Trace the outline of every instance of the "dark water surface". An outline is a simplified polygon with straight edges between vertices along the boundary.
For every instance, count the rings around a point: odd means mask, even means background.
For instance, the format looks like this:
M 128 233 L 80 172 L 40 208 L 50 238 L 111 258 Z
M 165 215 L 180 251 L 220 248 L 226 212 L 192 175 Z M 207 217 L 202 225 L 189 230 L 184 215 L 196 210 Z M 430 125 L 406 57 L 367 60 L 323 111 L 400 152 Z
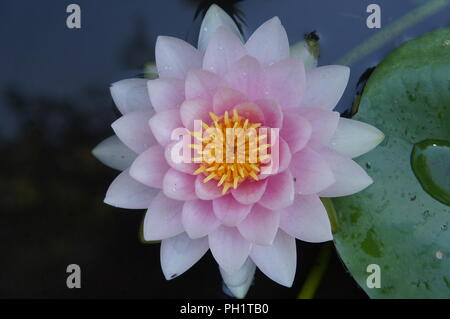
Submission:
M 151 1 L 147 0 L 75 0 L 67 1 L 45 0 L 36 1 L 10 0 L 0 2 L 0 147 L 2 168 L 0 178 L 0 252 L 0 297 L 62 298 L 83 297 L 163 297 L 222 297 L 220 274 L 210 253 L 182 277 L 169 282 L 164 280 L 159 263 L 159 245 L 142 245 L 137 234 L 144 211 L 130 211 L 113 208 L 102 203 L 105 191 L 117 172 L 104 166 L 92 157 L 90 151 L 99 141 L 113 134 L 110 125 L 118 116 L 109 94 L 109 83 L 141 73 L 144 64 L 154 59 L 154 44 L 158 34 L 176 36 L 196 45 L 203 7 L 207 7 L 204 1 L 186 0 Z M 239 18 L 246 38 L 263 22 L 275 15 L 279 16 L 287 30 L 291 43 L 302 40 L 305 33 L 316 30 L 320 37 L 321 57 L 319 65 L 334 64 L 348 52 L 381 30 L 366 28 L 366 5 L 375 2 L 382 8 L 382 30 L 412 10 L 431 1 L 409 0 L 396 1 L 382 0 L 244 0 L 233 6 L 228 0 L 225 8 Z M 374 66 L 390 51 L 405 41 L 440 27 L 449 25 L 450 11 L 448 6 L 401 33 L 354 63 L 348 88 L 338 107 L 340 111 L 350 108 L 359 76 L 369 67 Z M 283 288 L 257 272 L 255 284 L 247 295 L 251 298 L 292 298 L 297 295 L 309 269 L 313 264 L 321 245 L 298 242 L 299 262 L 296 280 L 292 289 Z M 317 293 L 318 298 L 366 298 L 364 292 L 358 287 L 334 252 L 330 266 Z M 82 288 L 70 290 L 66 286 L 66 266 L 72 263 L 80 264 L 82 271 Z M 74 2 L 81 6 L 82 28 L 78 30 L 66 28 L 66 6 Z M 194 18 L 198 10 L 201 17 Z

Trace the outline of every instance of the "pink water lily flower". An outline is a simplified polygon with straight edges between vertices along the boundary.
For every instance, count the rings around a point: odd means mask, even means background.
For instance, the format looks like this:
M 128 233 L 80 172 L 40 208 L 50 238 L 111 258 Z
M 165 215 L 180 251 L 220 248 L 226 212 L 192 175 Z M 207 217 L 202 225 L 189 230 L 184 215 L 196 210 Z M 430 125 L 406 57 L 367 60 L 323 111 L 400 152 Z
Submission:
M 94 155 L 107 165 L 122 171 L 109 187 L 104 201 L 113 206 L 131 209 L 148 209 L 143 224 L 144 238 L 149 241 L 161 240 L 161 266 L 166 279 L 172 279 L 188 270 L 209 250 L 219 265 L 224 282 L 236 297 L 244 297 L 253 278 L 256 267 L 275 282 L 288 287 L 293 283 L 297 266 L 296 239 L 314 243 L 332 240 L 330 221 L 319 197 L 346 196 L 361 191 L 372 183 L 372 179 L 351 159 L 373 149 L 384 137 L 379 130 L 365 123 L 343 118 L 333 110 L 343 94 L 349 78 L 349 67 L 335 65 L 323 66 L 306 71 L 303 60 L 297 56 L 290 56 L 288 37 L 279 19 L 275 17 L 262 24 L 245 42 L 232 19 L 214 4 L 205 15 L 200 32 L 198 49 L 179 39 L 165 36 L 158 37 L 155 51 L 158 79 L 128 79 L 114 83 L 111 88 L 112 97 L 123 115 L 111 125 L 116 135 L 107 139 L 94 148 Z M 266 174 L 262 172 L 267 162 L 261 157 L 250 163 L 245 156 L 243 163 L 207 162 L 204 157 L 191 162 L 176 162 L 171 154 L 179 142 L 171 133 L 183 127 L 195 137 L 194 120 L 200 121 L 205 128 L 246 127 L 279 129 L 279 138 L 258 148 L 277 149 L 278 170 Z

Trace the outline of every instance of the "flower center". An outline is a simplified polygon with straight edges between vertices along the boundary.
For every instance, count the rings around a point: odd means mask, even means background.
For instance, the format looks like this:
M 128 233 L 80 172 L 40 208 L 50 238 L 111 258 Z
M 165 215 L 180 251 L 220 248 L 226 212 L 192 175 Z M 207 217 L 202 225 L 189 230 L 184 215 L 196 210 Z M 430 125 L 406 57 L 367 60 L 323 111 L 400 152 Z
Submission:
M 199 167 L 194 173 L 194 175 L 202 174 L 206 175 L 203 181 L 205 183 L 211 180 L 217 181 L 217 186 L 222 187 L 222 194 L 225 194 L 229 188 L 233 187 L 235 189 L 245 180 L 250 179 L 259 180 L 258 175 L 261 170 L 260 168 L 270 156 L 267 152 L 271 145 L 266 143 L 267 139 L 266 128 L 260 128 L 261 123 L 251 123 L 248 118 L 240 116 L 237 110 L 233 109 L 231 116 L 226 110 L 223 116 L 218 116 L 213 113 L 209 114 L 212 120 L 211 124 L 209 125 L 202 121 L 200 130 L 195 130 L 190 134 L 195 137 L 195 143 L 190 145 L 196 154 L 192 160 L 196 163 L 200 163 Z

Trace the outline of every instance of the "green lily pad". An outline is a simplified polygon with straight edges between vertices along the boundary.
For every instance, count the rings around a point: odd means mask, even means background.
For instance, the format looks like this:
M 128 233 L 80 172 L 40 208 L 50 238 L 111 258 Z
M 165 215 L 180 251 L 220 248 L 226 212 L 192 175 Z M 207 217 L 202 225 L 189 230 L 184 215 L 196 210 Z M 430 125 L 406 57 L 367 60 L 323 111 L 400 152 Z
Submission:
M 335 244 L 342 259 L 359 285 L 373 298 L 450 298 L 450 208 L 448 204 L 450 173 L 450 162 L 448 148 L 450 137 L 450 28 L 443 28 L 408 42 L 388 55 L 371 75 L 364 90 L 358 112 L 354 119 L 369 123 L 379 128 L 386 136 L 385 141 L 374 150 L 356 159 L 373 179 L 374 183 L 362 192 L 351 196 L 333 199 L 337 215 L 338 231 L 335 235 Z M 367 268 L 372 263 L 380 266 L 381 288 L 369 288 L 366 283 L 369 275 Z M 435 148 L 427 149 L 434 144 Z

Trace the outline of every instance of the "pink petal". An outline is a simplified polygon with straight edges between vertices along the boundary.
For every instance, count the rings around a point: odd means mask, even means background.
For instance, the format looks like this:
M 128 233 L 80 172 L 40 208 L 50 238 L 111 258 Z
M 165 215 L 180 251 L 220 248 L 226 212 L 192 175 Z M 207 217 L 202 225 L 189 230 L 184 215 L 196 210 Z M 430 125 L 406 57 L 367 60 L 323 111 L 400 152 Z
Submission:
M 317 195 L 296 195 L 293 205 L 292 205 L 282 210 L 280 216 L 280 226 L 286 233 L 303 241 L 317 243 L 332 240 L 333 236 L 331 232 L 331 225 L 326 211 L 321 201 Z
M 172 137 L 177 138 L 179 136 L 172 136 L 175 129 L 182 127 L 179 110 L 174 109 L 170 109 L 165 111 L 161 111 L 157 113 L 149 119 L 148 124 L 153 134 L 160 145 L 164 146 L 168 145 L 172 141 L 173 141 Z
M 184 80 L 188 71 L 194 68 L 201 68 L 202 62 L 202 56 L 194 47 L 182 40 L 176 38 L 164 36 L 159 36 L 157 39 L 155 49 L 155 58 L 159 76 L 161 78 L 176 78 Z
M 246 205 L 252 204 L 260 200 L 266 190 L 267 180 L 253 181 L 248 180 L 241 183 L 237 188 L 232 190 L 231 192 L 234 198 L 240 203 Z
M 183 173 L 173 169 L 169 169 L 166 173 L 163 180 L 163 190 L 165 195 L 170 198 L 177 200 L 191 200 L 196 199 L 194 184 L 195 182 L 195 176 Z
M 256 57 L 261 64 L 265 65 L 269 65 L 288 58 L 289 56 L 289 44 L 287 34 L 278 17 L 274 17 L 263 24 L 252 34 L 246 43 L 245 46 L 249 55 Z
M 171 238 L 162 240 L 160 253 L 161 265 L 166 280 L 172 279 L 182 274 L 194 265 L 209 249 L 207 237 L 199 239 L 191 239 L 184 233 L 183 233 Z
M 129 170 L 127 169 L 118 175 L 111 184 L 108 189 L 104 201 L 107 204 L 117 207 L 131 209 L 147 209 L 153 199 L 158 194 L 159 190 L 143 185 L 132 178 L 129 174 Z
M 250 102 L 245 102 L 240 104 L 239 104 L 234 107 L 240 116 L 241 116 L 253 123 L 263 123 L 264 121 L 264 115 L 260 109 L 259 106 L 254 103 Z
M 140 154 L 130 167 L 130 176 L 139 182 L 148 186 L 158 188 L 162 188 L 162 181 L 165 174 L 170 168 L 166 162 L 164 156 L 164 149 L 158 144 L 151 147 L 146 151 Z
M 309 121 L 311 125 L 312 129 L 310 140 L 310 143 L 317 145 L 327 145 L 334 134 L 338 125 L 340 114 L 336 112 L 314 108 L 310 108 L 302 107 L 297 110 L 297 114 Z
M 148 79 L 138 78 L 131 79 L 127 79 L 116 82 L 111 85 L 110 89 L 111 95 L 113 99 L 115 104 L 121 113 L 124 114 L 135 111 L 141 110 L 152 111 L 153 109 L 147 90 L 147 85 Z
M 320 108 L 328 110 L 332 110 L 336 106 L 343 94 L 347 85 L 350 72 L 350 70 L 347 66 L 331 65 L 316 68 L 307 73 L 306 78 L 306 87 L 305 94 L 302 100 L 301 105 L 305 107 L 309 107 Z
M 374 182 L 361 167 L 357 163 L 350 159 L 341 155 L 334 151 L 325 148 L 320 151 L 320 155 L 327 161 L 331 168 L 335 179 L 335 183 L 323 190 L 318 194 L 322 197 L 334 197 L 347 196 L 361 191 Z
M 305 195 L 310 194 L 314 194 L 327 188 L 335 182 L 334 176 L 332 171 L 326 160 L 319 154 L 306 146 L 303 150 L 294 154 L 291 161 L 290 170 L 294 178 L 295 190 L 297 193 Z
M 273 243 L 273 245 L 269 246 L 253 245 L 250 253 L 250 257 L 261 271 L 272 280 L 286 287 L 291 287 L 295 277 L 296 270 L 297 256 L 295 238 L 287 234 L 281 230 L 278 230 L 277 234 Z
M 299 58 L 290 58 L 272 65 L 265 70 L 265 94 L 267 98 L 274 100 L 283 108 L 299 107 L 305 88 L 305 71 L 303 63 Z
M 209 114 L 212 110 L 211 102 L 198 98 L 187 100 L 182 103 L 180 110 L 180 114 L 182 122 L 185 127 L 190 130 L 194 130 L 194 121 L 199 120 L 197 121 L 202 121 L 209 124 L 212 121 Z
M 112 128 L 121 141 L 132 150 L 137 153 L 141 153 L 157 142 L 148 125 L 148 121 L 154 112 L 150 111 L 134 111 L 124 115 L 112 123 Z
M 278 212 L 267 209 L 257 204 L 253 206 L 253 207 L 250 213 L 245 220 L 242 221 L 237 227 L 244 238 L 251 242 L 255 244 L 262 245 L 272 245 L 274 239 L 278 229 L 280 217 L 280 215 Z
M 212 201 L 206 201 L 197 199 L 197 200 L 188 201 L 184 204 L 182 212 L 182 222 L 185 230 L 189 237 L 193 239 L 203 237 L 207 235 L 216 229 L 220 225 L 220 221 L 216 217 L 213 212 Z
M 252 205 L 245 205 L 240 203 L 236 201 L 232 195 L 228 195 L 220 197 L 214 200 L 212 204 L 213 210 L 217 218 L 226 226 L 232 227 L 238 225 L 241 221 L 245 219 L 250 212 Z
M 198 166 L 199 165 L 191 162 L 185 162 L 183 151 L 183 140 L 175 141 L 170 143 L 165 149 L 164 155 L 165 159 L 169 166 L 179 171 L 184 173 L 191 174 L 197 169 Z M 182 160 L 179 163 L 178 160 Z
M 212 98 L 219 88 L 224 86 L 224 83 L 221 77 L 214 73 L 204 70 L 196 69 L 194 70 L 190 70 L 188 73 L 185 84 L 185 93 L 186 99 L 191 99 L 200 98 L 208 101 L 212 101 Z
M 243 103 L 247 101 L 247 99 L 245 95 L 239 91 L 229 88 L 220 88 L 216 93 L 213 98 L 213 110 L 215 114 L 220 115 L 225 114 L 225 111 L 231 111 L 237 105 Z
M 167 78 L 165 79 L 161 79 L 149 80 L 147 85 L 150 98 L 153 106 L 156 111 L 163 111 L 168 109 L 177 108 L 182 102 L 185 98 L 184 91 L 184 84 L 183 80 Z
M 288 144 L 292 153 L 299 151 L 304 148 L 310 139 L 312 132 L 312 127 L 310 123 L 304 118 L 300 116 L 294 114 L 290 114 L 285 117 L 283 122 L 283 126 L 280 132 L 280 135 Z
M 254 100 L 255 104 L 257 104 L 264 115 L 264 126 L 272 128 L 280 128 L 282 127 L 283 119 L 283 114 L 279 105 L 279 104 L 272 100 L 264 99 L 260 99 L 255 101 Z
M 222 75 L 227 72 L 231 64 L 235 62 L 242 57 L 246 55 L 246 50 L 243 44 L 237 35 L 224 27 L 219 27 L 212 37 L 207 47 L 203 61 L 203 69 Z
M 203 200 L 212 200 L 218 198 L 222 196 L 222 188 L 218 187 L 217 185 L 217 181 L 213 180 L 207 181 L 209 182 L 204 183 L 203 180 L 206 176 L 203 175 L 203 174 L 199 174 L 201 175 L 198 175 L 195 181 L 195 192 L 198 198 L 202 199 Z
M 159 240 L 175 236 L 183 232 L 184 230 L 181 219 L 181 214 L 183 202 L 174 200 L 166 197 L 161 191 L 151 203 L 145 216 L 143 226 L 143 233 L 145 241 Z
M 215 230 L 215 231 L 208 235 L 208 239 L 211 252 L 219 265 L 227 272 L 231 274 L 239 270 L 246 260 L 249 254 L 251 246 L 250 242 L 244 239 L 237 229 L 238 228 L 232 227 L 221 226 Z
M 283 172 L 288 168 L 292 158 L 292 155 L 289 147 L 287 143 L 282 138 L 278 138 L 276 144 L 274 145 L 278 144 L 277 149 L 278 147 L 278 154 L 272 154 L 272 160 L 278 161 L 278 169 L 273 173 L 275 174 Z M 278 156 L 278 159 L 275 157 Z
M 268 179 L 266 190 L 260 201 L 258 203 L 263 206 L 267 208 L 272 210 L 276 210 L 284 208 L 290 206 L 293 202 L 295 193 L 293 177 L 289 170 L 270 177 Z
M 261 66 L 258 61 L 254 58 L 249 56 L 245 56 L 234 63 L 224 77 L 229 87 L 242 92 L 247 96 L 249 100 L 254 100 L 263 97 L 263 72 Z

